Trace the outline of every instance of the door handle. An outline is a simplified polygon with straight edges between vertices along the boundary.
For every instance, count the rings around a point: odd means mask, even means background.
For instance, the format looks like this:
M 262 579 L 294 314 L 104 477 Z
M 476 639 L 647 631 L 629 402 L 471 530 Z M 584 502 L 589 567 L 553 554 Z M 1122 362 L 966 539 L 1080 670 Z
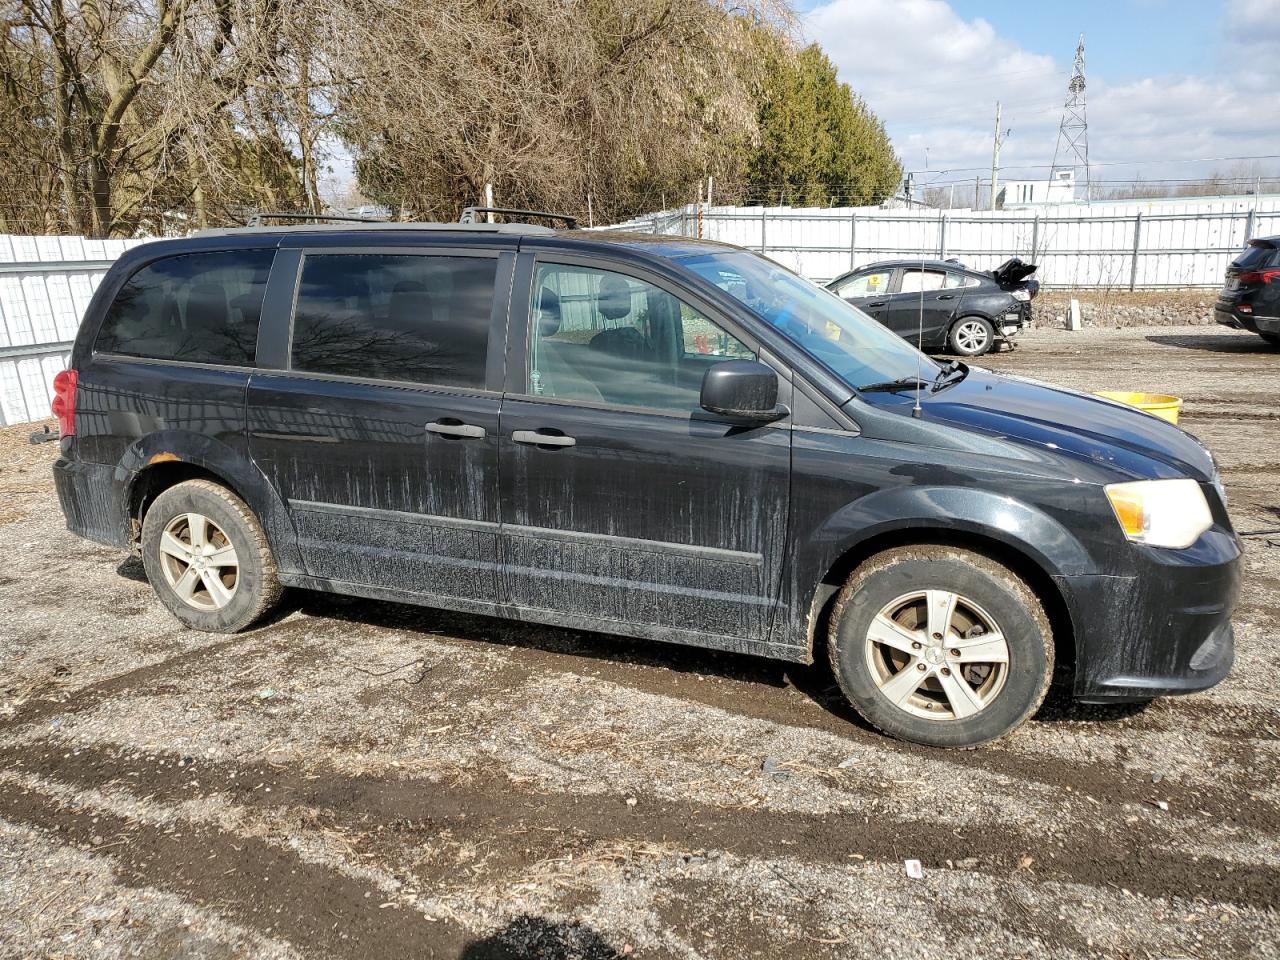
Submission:
M 576 445 L 576 438 L 559 434 L 554 434 L 528 430 L 518 430 L 513 432 L 512 440 L 518 443 L 542 446 L 567 447 Z
M 469 438 L 483 438 L 487 435 L 484 427 L 460 423 L 437 422 L 426 423 L 425 429 L 429 433 L 450 437 Z
M 886 305 L 886 301 L 879 301 L 866 304 L 867 307 L 882 307 Z
M 936 300 L 950 300 L 955 299 L 955 294 L 943 294 L 937 296 Z

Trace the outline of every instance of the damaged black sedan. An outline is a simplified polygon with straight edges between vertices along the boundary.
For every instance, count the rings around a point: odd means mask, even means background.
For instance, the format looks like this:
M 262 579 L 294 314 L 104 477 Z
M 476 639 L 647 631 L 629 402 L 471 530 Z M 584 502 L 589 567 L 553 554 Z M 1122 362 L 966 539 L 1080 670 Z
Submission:
M 1038 267 L 1013 257 L 992 271 L 970 270 L 956 260 L 890 260 L 867 265 L 828 282 L 827 288 L 901 336 L 927 352 L 976 357 L 998 348 L 1002 343 L 1010 344 L 1031 321 L 1031 303 L 1040 288 L 1038 282 L 1030 278 Z

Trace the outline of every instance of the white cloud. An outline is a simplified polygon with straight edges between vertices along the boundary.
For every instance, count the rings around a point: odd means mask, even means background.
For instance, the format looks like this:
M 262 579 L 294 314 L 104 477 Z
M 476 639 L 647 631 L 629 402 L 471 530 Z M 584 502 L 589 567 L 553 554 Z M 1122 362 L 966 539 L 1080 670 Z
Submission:
M 1019 174 L 1015 165 L 1046 165 L 1052 160 L 1069 76 L 1072 38 L 1061 38 L 1068 46 L 1060 60 L 1022 48 L 981 17 L 966 21 L 944 0 L 831 0 L 806 16 L 805 34 L 819 43 L 837 65 L 841 75 L 884 120 L 907 169 L 923 170 L 927 146 L 929 169 L 990 166 L 995 100 L 1003 101 L 1002 127 L 1013 130 L 1001 151 L 1005 176 L 1036 175 L 1031 169 Z M 1273 111 L 1266 107 L 1280 82 L 1280 0 L 1234 0 L 1228 6 L 1218 49 L 1221 69 L 1210 77 L 1175 73 L 1113 84 L 1094 66 L 1087 71 L 1090 154 L 1093 161 L 1149 161 L 1138 167 L 1098 167 L 1093 176 L 1107 179 L 1203 176 L 1213 172 L 1215 164 L 1191 165 L 1174 162 L 1190 158 L 1280 154 Z M 973 178 L 975 172 L 933 175 L 938 180 Z M 1280 163 L 1267 164 L 1268 172 L 1280 169 Z

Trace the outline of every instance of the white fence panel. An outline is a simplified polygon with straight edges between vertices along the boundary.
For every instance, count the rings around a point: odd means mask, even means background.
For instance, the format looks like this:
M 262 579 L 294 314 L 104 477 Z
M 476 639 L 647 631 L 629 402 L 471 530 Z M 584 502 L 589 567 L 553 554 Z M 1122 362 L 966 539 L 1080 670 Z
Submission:
M 1049 287 L 1218 287 L 1226 268 L 1250 237 L 1280 234 L 1280 197 L 1243 198 L 1057 205 L 999 211 L 842 208 L 689 207 L 655 214 L 603 229 L 704 237 L 754 249 L 820 283 L 853 268 L 880 260 L 919 257 L 957 258 L 973 268 L 989 269 L 1016 254 L 1039 264 L 1038 278 Z
M 70 346 L 93 293 L 112 261 L 130 247 L 146 240 L 96 240 L 73 236 L 34 236 L 0 235 L 0 425 L 28 422 L 49 417 L 53 377 L 68 361 Z

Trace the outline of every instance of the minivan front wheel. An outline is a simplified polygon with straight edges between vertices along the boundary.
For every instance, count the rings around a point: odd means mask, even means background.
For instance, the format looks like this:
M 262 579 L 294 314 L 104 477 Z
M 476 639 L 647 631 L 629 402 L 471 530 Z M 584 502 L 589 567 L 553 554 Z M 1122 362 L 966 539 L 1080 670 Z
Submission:
M 962 317 L 953 326 L 949 335 L 949 345 L 953 353 L 963 356 L 980 356 L 990 351 L 995 343 L 995 331 L 990 322 L 981 317 Z
M 234 633 L 252 624 L 277 603 L 284 590 L 277 578 L 275 562 L 261 525 L 245 503 L 227 488 L 208 480 L 193 480 L 174 485 L 160 494 L 145 513 L 141 539 L 142 557 L 147 576 L 162 603 L 184 624 L 205 632 Z
M 833 670 L 845 695 L 862 717 L 879 729 L 901 739 L 938 747 L 974 747 L 1010 733 L 1035 712 L 1045 698 L 1053 670 L 1053 637 L 1044 609 L 1033 591 L 1013 571 L 983 555 L 951 546 L 900 547 L 874 556 L 858 568 L 838 596 L 833 614 L 829 648 Z

